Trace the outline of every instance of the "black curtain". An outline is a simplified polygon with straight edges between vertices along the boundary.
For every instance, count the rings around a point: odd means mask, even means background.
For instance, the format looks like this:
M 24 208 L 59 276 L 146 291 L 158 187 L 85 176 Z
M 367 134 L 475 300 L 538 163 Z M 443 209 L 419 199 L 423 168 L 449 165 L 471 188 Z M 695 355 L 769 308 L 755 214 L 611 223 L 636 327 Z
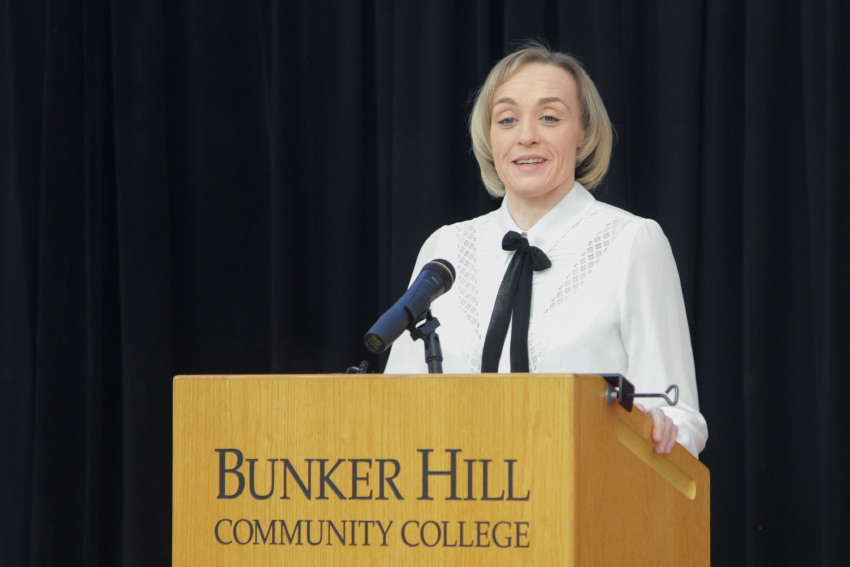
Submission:
M 537 38 L 578 55 L 598 84 L 618 133 L 612 170 L 596 197 L 659 221 L 672 244 L 681 275 L 692 334 L 702 407 L 711 435 L 702 459 L 712 470 L 712 552 L 715 565 L 841 565 L 850 519 L 848 401 L 850 250 L 850 111 L 850 3 L 841 0 L 565 1 L 538 0 L 394 2 L 390 0 L 325 0 L 230 2 L 218 0 L 4 1 L 0 7 L 0 430 L 5 433 L 0 471 L 0 561 L 5 565 L 167 565 L 170 561 L 171 377 L 180 373 L 337 373 L 367 357 L 361 342 L 364 331 L 405 289 L 419 244 L 436 228 L 496 208 L 481 186 L 465 127 L 471 99 L 492 63 L 524 39 Z

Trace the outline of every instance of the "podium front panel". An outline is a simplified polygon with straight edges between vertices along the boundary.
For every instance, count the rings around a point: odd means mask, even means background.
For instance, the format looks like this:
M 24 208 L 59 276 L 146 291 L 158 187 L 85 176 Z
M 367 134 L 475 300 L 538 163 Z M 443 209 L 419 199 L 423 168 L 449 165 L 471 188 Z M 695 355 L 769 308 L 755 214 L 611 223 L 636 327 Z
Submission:
M 521 375 L 458 377 L 340 376 L 304 376 L 178 377 L 174 383 L 174 565 L 482 565 L 553 565 L 573 555 L 574 507 L 573 419 L 569 418 L 573 381 L 559 377 L 531 380 Z

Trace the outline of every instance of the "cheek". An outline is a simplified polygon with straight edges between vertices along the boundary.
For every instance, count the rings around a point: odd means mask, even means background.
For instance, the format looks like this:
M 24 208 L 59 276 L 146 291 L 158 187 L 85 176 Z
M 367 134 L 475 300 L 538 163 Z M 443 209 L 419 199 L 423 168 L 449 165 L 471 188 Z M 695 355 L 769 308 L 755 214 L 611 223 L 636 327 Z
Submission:
M 490 140 L 491 151 L 492 151 L 494 158 L 498 159 L 500 157 L 504 155 L 506 145 L 503 139 L 503 136 L 495 135 L 491 135 Z
M 559 140 L 558 145 L 561 155 L 567 158 L 577 155 L 578 151 L 578 145 L 581 141 L 574 135 L 566 135 Z

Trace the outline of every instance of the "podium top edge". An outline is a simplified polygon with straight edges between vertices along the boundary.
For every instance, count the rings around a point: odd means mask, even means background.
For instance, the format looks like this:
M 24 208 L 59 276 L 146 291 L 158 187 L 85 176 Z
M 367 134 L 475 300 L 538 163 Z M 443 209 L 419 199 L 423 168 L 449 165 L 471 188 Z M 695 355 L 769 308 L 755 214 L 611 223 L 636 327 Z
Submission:
M 586 374 L 582 375 L 569 373 L 547 374 L 515 373 L 489 373 L 467 374 L 406 374 L 402 375 L 380 374 L 352 374 L 339 373 L 335 374 L 214 374 L 180 375 L 174 376 L 173 381 L 212 380 L 329 380 L 350 379 L 365 380 L 388 379 L 416 379 L 429 378 L 433 379 L 448 378 L 481 379 L 536 379 L 566 378 L 571 379 L 586 376 L 599 377 L 595 374 Z

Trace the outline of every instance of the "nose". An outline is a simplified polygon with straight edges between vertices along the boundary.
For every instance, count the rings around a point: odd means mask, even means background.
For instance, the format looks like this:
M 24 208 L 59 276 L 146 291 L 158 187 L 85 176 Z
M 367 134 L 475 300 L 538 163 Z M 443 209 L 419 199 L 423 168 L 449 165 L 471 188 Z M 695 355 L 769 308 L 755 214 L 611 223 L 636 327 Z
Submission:
M 538 126 L 535 120 L 523 120 L 520 125 L 518 143 L 523 146 L 532 146 L 538 142 Z

